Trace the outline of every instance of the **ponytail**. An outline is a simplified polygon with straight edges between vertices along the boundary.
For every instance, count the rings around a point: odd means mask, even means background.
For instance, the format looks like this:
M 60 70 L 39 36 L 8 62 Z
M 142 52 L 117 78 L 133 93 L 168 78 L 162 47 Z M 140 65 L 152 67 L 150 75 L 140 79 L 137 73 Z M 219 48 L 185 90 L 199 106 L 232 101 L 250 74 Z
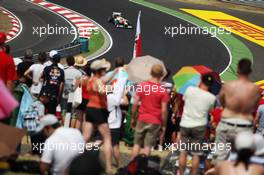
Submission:
M 250 163 L 250 159 L 253 154 L 253 151 L 250 149 L 242 149 L 237 152 L 238 154 L 237 161 L 236 159 L 234 167 L 235 165 L 236 167 L 239 163 L 243 163 L 245 165 L 245 169 L 248 170 Z

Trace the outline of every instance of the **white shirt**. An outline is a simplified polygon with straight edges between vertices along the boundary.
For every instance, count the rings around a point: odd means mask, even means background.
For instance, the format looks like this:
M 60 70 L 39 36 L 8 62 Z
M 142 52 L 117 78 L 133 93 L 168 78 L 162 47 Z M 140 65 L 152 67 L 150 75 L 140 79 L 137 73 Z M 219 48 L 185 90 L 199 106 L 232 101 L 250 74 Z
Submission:
M 82 72 L 75 68 L 76 67 L 71 66 L 70 67 L 66 67 L 64 70 L 65 76 L 65 82 L 64 89 L 63 98 L 69 98 L 70 102 L 72 101 L 71 98 L 74 98 L 72 96 L 75 89 L 75 86 L 76 80 L 82 76 Z
M 121 127 L 122 117 L 122 112 L 120 108 L 120 104 L 122 103 L 122 97 L 125 89 L 125 85 L 127 80 L 127 77 L 123 77 L 119 71 L 116 84 L 114 86 L 113 91 L 114 92 L 107 95 L 107 108 L 109 112 L 108 123 L 110 129 L 116 129 Z
M 208 114 L 214 105 L 216 98 L 214 95 L 197 87 L 189 87 L 186 91 L 183 97 L 184 102 L 185 101 L 182 119 L 181 118 L 180 126 L 190 128 L 201 126 L 205 126 L 207 123 Z
M 59 127 L 61 128 L 56 129 L 54 133 L 45 141 L 45 144 L 41 160 L 43 162 L 51 165 L 51 171 L 53 175 L 64 175 L 66 169 L 69 165 L 74 157 L 76 157 L 79 153 L 83 153 L 83 152 L 85 148 L 85 143 L 83 138 L 79 130 L 71 128 Z
M 34 82 L 38 82 L 38 84 L 36 85 L 32 84 L 31 88 L 30 89 L 31 93 L 35 94 L 39 94 L 42 87 L 42 83 L 40 82 L 39 81 L 40 78 L 45 67 L 43 64 L 37 63 L 38 64 L 34 64 L 29 67 L 29 69 L 32 73 L 33 79 Z
M 48 60 L 50 61 L 46 61 L 44 64 L 45 67 L 52 65 L 52 61 Z M 58 67 L 62 69 L 64 69 L 64 66 L 60 63 L 58 63 Z

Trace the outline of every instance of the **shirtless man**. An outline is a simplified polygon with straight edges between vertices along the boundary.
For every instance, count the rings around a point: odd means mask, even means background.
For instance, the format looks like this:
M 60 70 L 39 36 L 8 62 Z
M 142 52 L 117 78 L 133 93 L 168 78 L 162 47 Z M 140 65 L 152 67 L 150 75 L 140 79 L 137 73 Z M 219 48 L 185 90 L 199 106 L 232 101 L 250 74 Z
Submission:
M 213 162 L 215 165 L 222 161 L 226 159 L 230 150 L 224 149 L 219 147 L 218 145 L 222 145 L 225 144 L 225 146 L 233 142 L 235 137 L 239 132 L 244 131 L 253 131 L 253 117 L 252 113 L 256 110 L 257 106 L 260 96 L 260 91 L 258 87 L 254 84 L 250 82 L 248 77 L 252 70 L 251 68 L 251 64 L 250 60 L 246 59 L 241 59 L 238 64 L 237 72 L 238 74 L 238 80 L 232 81 L 227 83 L 223 86 L 219 96 L 222 105 L 223 105 L 224 109 L 221 120 L 216 130 L 216 137 L 215 141 L 217 146 Z
M 250 163 L 250 158 L 253 156 L 254 152 L 254 141 L 253 134 L 248 132 L 240 132 L 236 138 L 235 142 L 235 146 L 237 151 L 237 155 L 238 155 L 235 161 L 225 161 L 221 163 L 216 167 L 215 172 L 216 175 L 263 175 L 264 173 L 264 169 L 262 165 Z

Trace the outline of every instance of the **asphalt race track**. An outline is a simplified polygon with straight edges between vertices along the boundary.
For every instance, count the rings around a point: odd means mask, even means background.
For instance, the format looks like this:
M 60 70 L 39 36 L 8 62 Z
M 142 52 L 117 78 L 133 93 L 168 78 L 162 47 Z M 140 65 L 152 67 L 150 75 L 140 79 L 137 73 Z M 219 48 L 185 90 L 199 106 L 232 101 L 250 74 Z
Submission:
M 252 13 L 252 12 L 239 11 L 217 7 L 201 5 L 187 3 L 177 2 L 174 0 L 161 0 L 163 1 L 157 0 L 146 0 L 150 2 L 156 3 L 169 8 L 179 10 L 180 12 L 179 8 L 197 9 L 206 10 L 212 10 L 221 11 L 228 14 L 235 16 L 241 19 L 249 22 L 259 26 L 264 27 L 264 25 L 263 14 Z M 253 55 L 254 60 L 253 69 L 254 70 L 250 78 L 254 81 L 262 80 L 263 79 L 264 71 L 263 66 L 264 62 L 263 59 L 264 51 L 263 47 L 260 46 L 241 37 L 237 35 L 235 35 L 235 37 L 242 41 L 251 51 Z
M 71 25 L 62 18 L 50 12 L 23 0 L 0 0 L 0 6 L 4 6 L 4 7 L 12 12 L 21 20 L 23 27 L 21 34 L 15 39 L 8 43 L 11 47 L 11 51 L 14 56 L 20 56 L 24 55 L 25 50 L 30 48 L 35 53 L 42 51 L 49 51 L 54 48 L 58 48 L 64 45 L 70 43 L 74 39 L 74 35 L 59 34 L 57 35 L 50 35 L 46 34 L 41 37 L 35 33 L 33 27 L 43 27 L 48 25 L 52 26 L 56 26 L 61 27 L 59 26 L 68 27 L 70 30 Z
M 62 1 L 60 0 L 52 0 L 50 1 L 71 9 L 83 14 L 94 20 L 104 27 L 109 32 L 113 39 L 113 46 L 111 50 L 103 56 L 113 61 L 115 57 L 120 56 L 125 58 L 127 62 L 131 59 L 133 50 L 133 45 L 135 34 L 135 29 L 133 30 L 115 29 L 111 23 L 110 25 L 107 21 L 108 16 L 112 14 L 113 11 L 118 11 L 122 12 L 124 17 L 130 20 L 135 26 L 139 9 L 142 11 L 141 19 L 142 41 L 143 55 L 149 54 L 163 60 L 170 70 L 174 71 L 185 65 L 205 64 L 218 72 L 224 71 L 229 62 L 229 55 L 227 50 L 223 44 L 219 40 L 208 35 L 178 35 L 173 38 L 164 34 L 165 31 L 164 26 L 179 26 L 180 23 L 184 26 L 191 25 L 184 21 L 179 19 L 157 11 L 132 3 L 127 0 L 113 0 L 109 1 L 103 0 L 73 0 Z

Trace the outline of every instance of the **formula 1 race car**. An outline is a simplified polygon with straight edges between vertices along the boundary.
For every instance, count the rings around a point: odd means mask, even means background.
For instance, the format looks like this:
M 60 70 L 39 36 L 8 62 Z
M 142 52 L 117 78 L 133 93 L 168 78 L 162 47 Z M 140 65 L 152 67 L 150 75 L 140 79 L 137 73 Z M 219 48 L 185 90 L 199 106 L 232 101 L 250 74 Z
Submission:
M 113 12 L 112 16 L 109 16 L 108 18 L 108 22 L 112 23 L 117 28 L 121 28 L 132 29 L 133 27 L 131 23 L 126 19 L 121 16 L 123 15 L 119 12 Z

